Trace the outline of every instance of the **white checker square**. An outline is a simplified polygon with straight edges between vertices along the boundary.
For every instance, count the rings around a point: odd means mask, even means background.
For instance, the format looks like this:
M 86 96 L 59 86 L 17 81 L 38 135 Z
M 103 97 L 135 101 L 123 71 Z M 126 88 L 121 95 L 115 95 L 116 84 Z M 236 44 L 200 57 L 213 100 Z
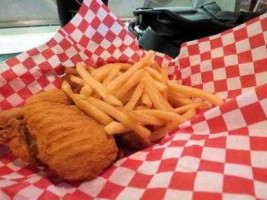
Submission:
M 72 58 L 73 56 L 77 55 L 77 53 L 76 49 L 72 46 L 66 50 L 65 51 L 66 54 L 68 58 Z
M 221 39 L 222 41 L 223 46 L 226 46 L 234 43 L 235 41 L 233 32 L 223 35 Z
M 266 45 L 267 42 L 267 31 L 265 31 L 264 33 L 263 31 L 263 35 L 264 39 Z
M 239 72 L 241 76 L 253 74 L 255 74 L 255 70 L 254 70 L 255 68 L 253 63 L 252 62 L 248 62 L 250 63 L 239 64 Z
M 260 103 L 263 109 L 266 116 L 267 116 L 267 99 L 263 99 L 265 100 L 261 100 Z
M 8 168 L 12 169 L 13 171 L 17 171 L 24 167 L 28 165 L 28 164 L 20 159 L 17 159 L 7 164 Z
M 16 58 L 20 61 L 18 62 L 23 62 L 28 56 L 28 54 L 24 53 L 22 53 L 16 56 Z
M 32 56 L 32 58 L 36 64 L 37 65 L 38 65 L 46 61 L 46 60 L 41 54 L 37 54 L 37 55 Z
M 201 74 L 199 73 L 191 75 L 190 79 L 191 79 L 192 86 L 201 84 L 202 82 Z
M 191 75 L 192 74 L 191 69 L 192 68 L 188 67 L 184 69 L 181 69 L 181 75 L 182 79 L 184 79 Z
M 100 176 L 90 181 L 83 182 L 79 187 L 79 191 L 80 190 L 86 194 L 87 194 L 94 197 L 98 195 L 104 186 L 106 184 L 107 180 Z
M 140 151 L 138 152 L 137 152 L 129 156 L 130 159 L 138 160 L 142 161 L 146 160 L 146 158 L 148 154 L 148 152 L 146 151 Z
M 125 54 L 130 57 L 136 52 L 131 48 L 127 47 L 124 51 L 124 55 Z
M 200 55 L 191 55 L 193 56 L 189 56 L 190 64 L 191 65 L 198 65 L 201 61 Z
M 16 74 L 17 75 L 19 76 L 26 73 L 27 71 L 27 69 L 21 64 L 19 64 L 13 67 L 12 68 L 12 72 L 13 70 Z M 1 70 L 1 66 L 0 68 Z
M 145 163 L 144 161 L 140 167 L 139 167 L 137 171 L 141 173 L 149 175 L 153 175 L 156 174 L 156 173 L 158 170 L 160 163 L 160 161 L 145 161 Z
M 256 82 L 257 86 L 260 86 L 266 83 L 267 83 L 267 72 L 265 71 L 266 72 L 257 73 L 256 76 Z
M 41 91 L 42 89 L 38 82 L 36 81 L 31 82 L 33 83 L 28 84 L 28 89 L 33 93 L 31 94 L 35 94 Z
M 5 175 L 2 175 L 1 178 L 12 180 L 13 178 L 13 180 L 16 179 L 22 178 L 26 177 L 18 173 L 14 172 L 13 173 L 9 173 Z
M 72 24 L 75 24 L 75 26 L 79 26 L 81 22 L 83 19 L 83 17 L 78 13 L 72 18 L 71 22 L 72 20 Z
M 100 20 L 101 21 L 103 21 L 107 15 L 107 11 L 106 11 L 101 7 L 100 7 L 97 12 L 96 14 L 97 16 Z
M 111 31 L 117 35 L 121 32 L 123 28 L 118 22 L 114 22 L 112 26 L 110 28 Z
M 5 200 L 10 200 L 11 199 L 9 195 L 8 195 L 2 191 L 0 189 L 0 199 Z
M 252 168 L 250 166 L 237 164 L 227 163 L 226 162 L 224 170 L 224 174 L 232 176 L 234 176 L 247 179 L 253 179 L 253 175 Z
M 90 25 L 90 22 L 94 19 L 95 19 L 96 16 L 95 13 L 94 13 L 89 9 L 88 8 L 86 15 L 85 13 L 84 19 L 86 19 L 86 20 Z
M 61 197 L 62 197 L 67 194 L 70 193 L 68 194 L 72 194 L 76 189 L 77 188 L 73 187 L 69 184 L 65 182 L 61 182 L 63 183 L 60 183 L 56 185 L 52 184 L 49 186 L 48 186 L 46 190 L 51 192 Z
M 244 150 L 249 150 L 250 148 L 250 141 L 248 136 L 232 135 L 228 135 L 226 139 L 226 147 L 227 149 Z
M 267 168 L 267 152 L 261 151 L 251 151 L 251 162 L 253 167 L 266 168 Z
M 252 195 L 241 194 L 237 194 L 223 193 L 222 196 L 222 200 L 255 200 L 255 197 L 251 196 Z
M 159 188 L 157 187 L 163 188 L 167 188 L 169 185 L 171 178 L 173 174 L 173 172 L 160 172 L 162 173 L 158 173 L 153 176 L 150 182 L 147 187 L 148 188 Z
M 200 161 L 200 159 L 195 157 L 189 156 L 186 156 L 179 158 L 179 160 L 176 167 L 175 171 L 186 172 L 196 172 L 198 169 Z
M 266 193 L 267 189 L 267 183 L 262 182 L 258 181 L 254 181 L 254 187 L 255 195 L 256 195 L 258 199 L 267 199 L 267 191 Z
M 248 37 L 251 37 L 255 35 L 259 34 L 263 32 L 262 28 L 261 23 L 262 22 L 259 21 L 255 22 L 246 26 L 247 30 Z
M 188 56 L 188 48 L 186 47 L 185 47 L 181 48 L 181 50 L 179 56 L 181 58 L 189 57 Z
M 183 148 L 181 147 L 167 147 L 169 148 L 165 148 L 164 153 L 163 151 L 162 159 L 177 158 L 179 158 L 181 155 L 183 151 Z
M 219 106 L 215 107 L 204 113 L 205 119 L 208 120 L 221 115 L 221 112 L 219 107 L 217 107 Z
M 26 199 L 38 199 L 39 196 L 43 193 L 44 189 L 41 189 L 32 185 L 30 185 L 17 192 L 15 196 L 12 198 L 15 200 L 19 200 L 23 199 L 21 197 L 25 198 Z
M 235 44 L 236 46 L 236 49 L 237 53 L 241 53 L 247 51 L 251 49 L 249 40 L 247 37 L 246 39 L 239 41 L 238 40 Z
M 236 98 L 237 102 L 237 103 L 240 108 L 251 104 L 257 102 L 258 102 L 257 94 L 256 96 L 255 90 L 251 90 L 247 92 L 242 95 L 241 95 Z
M 244 127 L 245 125 L 246 127 L 246 123 L 242 115 L 241 111 L 236 109 L 237 110 L 234 110 L 224 114 L 223 115 L 224 120 L 228 129 L 228 130 L 232 130 Z
M 205 52 L 210 51 L 211 47 L 210 45 L 210 41 L 203 41 L 205 42 L 200 42 L 198 46 L 199 46 L 199 49 L 200 53 L 204 53 Z
M 105 39 L 104 38 L 100 44 L 100 46 L 106 49 L 110 47 L 111 44 L 112 43 L 107 40 Z
M 91 38 L 96 32 L 96 30 L 91 26 L 89 26 L 84 33 L 88 38 Z
M 24 101 L 17 93 L 14 93 L 8 97 L 7 98 L 8 102 L 12 104 L 13 107 L 14 105 L 14 107 L 20 104 Z
M 203 90 L 211 93 L 214 93 L 215 89 L 214 88 L 214 82 L 206 82 L 208 83 L 203 83 Z
M 83 34 L 79 29 L 75 29 L 70 35 L 74 41 L 78 43 L 81 39 L 83 35 Z
M 97 49 L 99 45 L 93 41 L 91 40 L 90 40 L 88 45 L 87 45 L 86 49 L 93 52 Z
M 2 179 L 1 181 L 0 179 L 0 187 L 2 188 L 10 186 L 16 184 L 17 182 L 6 179 Z
M 218 173 L 202 171 L 200 171 L 199 173 L 198 171 L 196 178 L 194 187 L 194 191 L 212 192 L 222 192 L 223 188 L 223 175 Z
M 267 50 L 266 46 L 260 46 L 262 47 L 258 47 L 251 50 L 252 57 L 253 61 L 256 61 L 260 60 L 265 59 L 267 54 Z
M 55 67 L 60 65 L 61 63 L 61 62 L 58 57 L 59 56 L 55 55 L 51 57 L 48 59 L 48 61 L 51 65 Z
M 229 55 L 224 57 L 225 65 L 226 66 L 237 65 L 238 63 L 238 56 L 236 55 Z
M 176 133 L 173 139 L 173 141 L 180 141 L 189 140 L 191 136 L 191 134 L 181 133 L 177 134 Z
M 266 133 L 267 121 L 265 121 L 267 120 L 256 123 L 253 124 L 248 126 L 249 136 L 267 137 Z M 266 117 L 267 115 L 267 99 L 263 101 L 265 101 Z
M 55 36 L 53 37 L 57 43 L 60 43 L 64 38 L 64 37 L 61 33 L 57 32 Z
M 123 41 L 123 45 L 124 44 L 128 46 L 134 42 L 134 40 L 131 36 L 127 34 L 124 39 Z
M 5 63 L 1 63 L 3 64 L 0 64 L 0 74 L 1 74 L 11 68 Z
M 165 199 L 168 200 L 180 200 L 178 199 L 185 200 L 192 200 L 193 196 L 193 192 L 189 191 L 182 190 L 184 191 L 176 190 L 168 189 L 165 195 Z
M 13 89 L 16 93 L 18 91 L 25 87 L 25 85 L 23 81 L 18 77 L 12 80 L 8 83 Z
M 131 187 L 127 187 L 122 190 L 124 191 L 121 191 L 118 197 L 115 198 L 118 200 L 127 200 L 125 199 L 137 200 L 141 199 L 141 197 L 143 194 L 145 190 L 144 189 L 140 189 Z
M 209 127 L 206 121 L 202 121 L 204 122 L 200 122 L 196 124 L 194 124 L 192 128 L 194 129 L 195 134 L 200 135 L 205 135 L 209 134 Z
M 229 78 L 225 81 L 227 81 L 227 88 L 228 90 L 232 90 L 241 89 L 241 84 L 240 77 L 232 77 L 234 78 Z
M 226 73 L 225 68 L 221 68 L 213 70 L 213 79 L 216 81 L 226 79 Z
M 205 140 L 191 140 L 187 141 L 188 142 L 184 145 L 187 147 L 192 146 L 199 146 L 203 147 L 205 143 Z
M 135 173 L 133 170 L 123 167 L 119 167 L 121 168 L 116 168 L 115 170 L 110 177 L 109 180 L 110 181 L 119 185 L 125 186 L 129 184 L 129 183 L 132 179 L 134 177 Z
M 103 36 L 105 36 L 109 30 L 109 29 L 105 24 L 101 23 L 97 29 L 98 33 L 99 33 Z
M 211 52 L 211 58 L 216 58 L 223 57 L 224 56 L 224 52 L 222 47 L 220 47 L 218 48 L 212 49 Z
M 204 146 L 202 153 L 201 159 L 208 160 L 208 161 L 221 162 L 225 162 L 225 160 L 226 150 L 221 148 L 205 147 Z
M 206 61 L 202 61 L 200 64 L 200 68 L 201 72 L 211 71 L 213 69 L 212 66 L 211 60 L 204 60 Z

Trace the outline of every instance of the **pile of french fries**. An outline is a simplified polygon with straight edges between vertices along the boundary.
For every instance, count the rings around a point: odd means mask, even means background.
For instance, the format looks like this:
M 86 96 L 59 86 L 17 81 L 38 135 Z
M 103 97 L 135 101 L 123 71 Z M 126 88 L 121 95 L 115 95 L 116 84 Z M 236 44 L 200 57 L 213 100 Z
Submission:
M 106 133 L 112 135 L 125 133 L 132 131 L 146 141 L 156 141 L 164 137 L 170 130 L 189 119 L 195 116 L 197 109 L 204 107 L 211 103 L 215 105 L 221 105 L 223 101 L 214 95 L 198 89 L 179 84 L 174 80 L 168 80 L 167 66 L 160 67 L 155 60 L 153 51 L 148 51 L 144 57 L 134 64 L 118 63 L 107 64 L 101 67 L 96 68 L 78 63 L 75 68 L 66 68 L 67 80 L 63 81 L 62 88 L 65 92 L 81 110 L 104 126 Z M 194 98 L 203 99 L 195 103 Z

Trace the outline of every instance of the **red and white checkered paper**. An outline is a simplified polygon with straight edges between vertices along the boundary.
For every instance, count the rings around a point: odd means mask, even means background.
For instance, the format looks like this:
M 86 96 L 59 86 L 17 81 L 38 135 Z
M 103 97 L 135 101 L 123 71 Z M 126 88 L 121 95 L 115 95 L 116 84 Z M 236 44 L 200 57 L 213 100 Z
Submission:
M 83 199 L 160 200 L 219 199 L 228 200 L 267 199 L 267 45 L 267 15 L 265 14 L 244 24 L 217 35 L 197 40 L 183 44 L 180 54 L 175 60 L 162 54 L 157 54 L 157 62 L 169 64 L 170 76 L 179 80 L 184 84 L 203 89 L 212 92 L 226 100 L 222 106 L 213 108 L 190 121 L 173 130 L 171 135 L 158 144 L 124 158 L 118 161 L 100 176 L 92 181 L 86 181 L 78 183 L 69 183 L 65 182 L 53 183 L 43 172 L 28 165 L 8 154 L 6 148 L 0 148 L 0 185 L 0 200 L 6 200 L 13 199 L 17 200 L 46 199 L 54 200 L 61 199 L 68 200 Z M 120 20 L 106 7 L 100 2 L 95 0 L 85 0 L 78 14 L 47 43 L 17 56 L 0 65 L 0 104 L 3 110 L 22 105 L 28 97 L 40 91 L 60 86 L 60 77 L 63 73 L 65 66 L 73 66 L 76 62 L 81 61 L 95 65 L 113 62 L 130 62 L 138 60 L 144 52 L 140 50 L 133 35 L 129 33 Z

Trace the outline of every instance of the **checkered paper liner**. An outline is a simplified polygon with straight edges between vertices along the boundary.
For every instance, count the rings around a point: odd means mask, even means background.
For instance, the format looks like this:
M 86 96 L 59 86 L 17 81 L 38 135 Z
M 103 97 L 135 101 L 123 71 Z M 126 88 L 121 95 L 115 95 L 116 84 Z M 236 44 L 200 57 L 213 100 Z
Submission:
M 168 64 L 170 76 L 179 80 L 184 84 L 203 89 L 214 93 L 226 100 L 221 107 L 215 107 L 185 123 L 171 132 L 170 136 L 153 146 L 121 159 L 94 180 L 77 183 L 69 183 L 65 182 L 53 183 L 44 173 L 13 157 L 4 147 L 0 147 L 0 200 L 62 199 L 66 200 L 83 199 L 129 199 L 133 200 L 142 199 L 146 200 L 201 199 L 267 199 L 267 45 L 267 15 L 265 14 L 235 28 L 217 35 L 185 43 L 182 47 L 180 55 L 174 59 L 162 54 L 157 54 L 157 62 Z M 17 56 L 0 65 L 0 105 L 3 110 L 22 105 L 28 97 L 42 90 L 60 87 L 60 77 L 63 73 L 64 66 L 69 67 L 80 61 L 98 66 L 109 62 L 132 62 L 138 60 L 144 53 L 138 46 L 134 36 L 128 32 L 121 21 L 106 7 L 101 2 L 94 0 L 85 0 L 78 14 L 47 43 Z

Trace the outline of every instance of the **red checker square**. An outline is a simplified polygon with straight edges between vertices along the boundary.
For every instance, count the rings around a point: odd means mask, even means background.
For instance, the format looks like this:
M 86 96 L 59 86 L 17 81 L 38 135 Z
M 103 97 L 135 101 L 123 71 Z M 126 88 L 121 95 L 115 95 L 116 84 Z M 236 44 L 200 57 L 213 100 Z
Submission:
M 65 39 L 64 39 L 58 44 L 60 45 L 62 49 L 66 50 L 70 48 L 71 47 L 71 43 Z
M 262 26 L 263 31 L 266 31 L 267 29 L 267 18 L 263 18 L 265 19 L 261 19 L 260 22 Z
M 58 54 L 58 57 L 61 62 L 64 62 L 68 60 L 68 58 L 66 54 L 64 53 L 60 53 L 62 54 Z
M 256 80 L 255 75 L 244 75 L 246 76 L 242 76 L 240 77 L 242 88 L 248 87 L 252 87 L 257 85 L 256 82 Z
M 29 165 L 25 167 L 24 167 L 17 171 L 17 173 L 18 173 L 24 176 L 28 176 L 38 172 L 41 170 L 39 170 L 35 167 L 33 166 L 29 166 Z
M 244 51 L 246 52 L 239 53 L 238 56 L 238 62 L 239 64 L 252 62 L 253 61 L 251 51 Z
M 266 151 L 267 151 L 267 138 L 261 137 L 250 137 L 250 146 L 251 150 Z
M 242 28 L 233 32 L 234 36 L 234 39 L 236 42 L 244 39 L 248 38 L 247 31 L 246 27 Z
M 76 55 L 72 57 L 71 56 L 71 61 L 74 63 L 81 62 L 82 60 L 81 56 L 78 54 Z
M 156 200 L 160 200 L 164 199 L 165 193 L 166 193 L 166 189 L 158 188 L 155 188 L 151 189 L 146 189 L 143 195 L 142 194 L 141 200 L 149 200 L 151 199 Z
M 205 115 L 200 115 L 196 117 L 191 120 L 192 124 L 195 124 L 201 122 L 206 121 L 206 120 L 204 116 Z M 189 133 L 193 131 L 194 130 L 190 127 L 189 127 L 185 130 L 189 131 Z
M 255 73 L 265 72 L 266 70 L 266 68 L 267 58 L 263 59 L 262 59 L 254 62 L 254 66 L 255 68 L 254 69 Z
M 116 35 L 110 30 L 109 30 L 106 35 L 105 38 L 107 40 L 111 42 L 116 38 Z
M 38 49 L 36 48 L 34 48 L 29 50 L 28 49 L 27 54 L 30 56 L 38 55 L 40 53 Z
M 246 24 L 247 26 L 254 23 L 258 21 L 260 21 L 258 17 L 256 17 L 246 22 Z
M 106 50 L 112 54 L 116 49 L 117 48 L 113 45 L 112 45 Z M 116 62 L 115 59 L 114 62 Z
M 88 9 L 87 5 L 83 4 L 82 5 L 79 10 L 79 14 L 83 17 L 85 16 L 88 10 Z
M 1 87 L 0 88 L 1 94 L 6 98 L 11 95 L 15 93 L 13 89 L 7 84 L 8 85 L 5 85 Z
M 100 44 L 103 40 L 104 38 L 102 35 L 97 32 L 93 35 L 92 39 L 93 41 Z
M 256 88 L 256 92 L 257 96 L 259 99 L 259 100 L 263 100 L 263 99 L 267 98 L 267 94 L 266 89 L 267 91 L 267 85 L 265 84 L 261 86 Z
M 75 190 L 75 192 L 71 193 L 73 194 L 67 193 L 63 198 L 63 200 L 92 200 L 95 198 L 88 196 L 90 195 L 86 194 L 79 190 Z
M 222 46 L 222 41 L 220 37 L 215 39 L 210 40 L 211 49 L 214 49 Z
M 213 81 L 213 72 L 211 71 L 205 71 L 207 72 L 202 72 L 201 74 L 202 82 L 205 83 L 212 81 Z
M 15 57 L 12 58 L 6 61 L 6 64 L 10 66 L 11 67 L 12 67 L 20 63 L 20 61 Z
M 240 109 L 246 122 L 248 125 L 262 121 L 266 120 L 266 117 L 264 111 L 259 103 L 257 102 L 258 103 L 254 103 L 247 106 L 243 107 Z
M 32 58 L 28 58 L 22 62 L 23 66 L 27 68 L 29 70 L 35 66 L 36 66 L 36 64 L 33 60 Z
M 205 192 L 195 192 L 194 190 L 193 196 L 193 200 L 221 200 L 222 198 L 222 194 L 217 193 Z
M 38 79 L 37 80 L 37 81 L 41 86 L 43 88 L 47 86 L 50 82 L 49 81 L 46 77 L 47 76 L 42 76 Z
M 120 166 L 125 167 L 133 170 L 137 170 L 140 166 L 142 163 L 142 161 L 138 160 L 128 159 Z
M 7 82 L 11 81 L 16 78 L 17 78 L 16 72 L 15 74 L 14 71 L 12 69 L 8 69 L 8 70 L 2 73 L 1 74 L 1 75 Z
M 3 188 L 0 189 L 10 197 L 12 198 L 13 197 L 19 192 L 17 191 L 20 191 L 30 185 L 30 183 L 26 182 L 20 182 L 22 183 L 18 183 L 10 186 L 7 186 Z
M 176 167 L 177 161 L 177 159 L 171 158 L 170 159 L 166 159 L 162 160 L 159 167 L 158 172 L 161 172 L 174 171 Z
M 177 147 L 184 146 L 185 145 L 187 141 L 185 140 L 183 141 L 176 141 L 170 142 L 172 143 L 168 146 L 171 147 Z
M 45 178 L 41 178 L 40 180 L 34 183 L 35 186 L 41 188 L 41 189 L 45 189 L 51 185 L 52 184 L 50 180 Z
M 124 188 L 123 186 L 120 186 L 114 183 L 109 182 L 108 181 L 102 189 L 98 196 L 99 196 L 99 198 L 116 199 L 116 198 L 119 194 Z
M 147 161 L 151 161 L 160 160 L 162 157 L 163 151 L 165 150 L 161 149 L 156 149 L 154 150 L 149 152 L 146 158 Z
M 198 44 L 192 44 L 194 45 L 189 45 L 188 47 L 188 51 L 189 55 L 195 55 L 201 53 L 199 52 L 199 48 Z
M 100 7 L 101 7 L 99 3 L 96 1 L 92 1 L 89 7 L 90 11 L 91 10 L 96 14 Z
M 90 40 L 89 39 L 89 38 L 84 35 L 83 35 L 80 41 L 79 42 L 82 46 L 86 47 L 88 44 Z
M 125 39 L 126 35 L 128 35 L 127 31 L 124 29 L 123 29 L 118 33 L 118 37 L 123 40 Z
M 263 34 L 259 34 L 254 36 L 253 36 L 249 38 L 250 44 L 250 45 L 252 49 L 255 48 L 265 45 L 265 43 L 264 39 Z
M 207 37 L 202 38 L 198 39 L 198 41 L 199 43 L 207 41 L 209 41 L 209 38 Z
M 50 48 L 51 48 L 57 45 L 59 43 L 53 38 L 47 42 L 46 45 Z
M 222 113 L 226 113 L 230 111 L 232 111 L 236 109 L 238 109 L 238 105 L 236 101 L 237 100 L 231 100 L 221 105 L 220 109 Z
M 189 57 L 184 57 L 186 58 L 181 58 L 180 61 L 181 68 L 184 68 L 189 66 L 190 64 L 190 62 Z
M 21 80 L 27 85 L 34 81 L 35 79 L 33 75 L 29 72 L 26 72 L 26 73 L 20 76 Z
M 230 66 L 226 67 L 226 74 L 227 78 L 235 77 L 240 76 L 239 72 L 239 68 L 238 65 L 232 65 L 234 66 Z
M 227 90 L 227 81 L 225 80 L 217 80 L 219 81 L 214 81 L 214 87 L 216 92 L 228 91 Z
M 197 170 L 202 171 L 208 171 L 212 172 L 223 173 L 224 171 L 224 164 L 222 163 L 212 161 L 202 160 L 201 161 L 199 167 L 199 169 Z
M 253 180 L 249 180 L 244 178 L 240 178 L 238 177 L 225 175 L 224 178 L 223 188 L 223 192 L 230 193 L 236 193 L 247 194 L 254 195 L 254 187 Z
M 91 26 L 95 29 L 97 29 L 100 25 L 102 22 L 98 17 L 96 17 L 91 21 L 90 26 Z
M 210 51 L 206 52 L 205 52 L 201 54 L 200 55 L 200 60 L 203 61 L 211 59 L 211 55 Z
M 243 128 L 236 129 L 229 131 L 229 133 L 227 134 L 232 135 L 248 135 L 248 128 L 246 127 L 241 127 Z
M 115 20 L 112 16 L 108 15 L 103 19 L 103 23 L 107 25 L 113 24 L 115 21 Z
M 213 69 L 217 69 L 220 68 L 225 67 L 224 57 L 218 57 L 220 58 L 215 58 L 211 60 Z
M 191 66 L 191 70 L 192 74 L 195 74 L 200 72 L 200 66 L 198 65 L 193 65 L 195 66 Z
M 224 47 L 223 48 L 224 56 L 230 55 L 237 54 L 236 47 L 235 43 L 228 45 Z
M 89 24 L 86 20 L 82 20 L 78 27 L 79 30 L 84 33 L 88 27 L 89 25 Z
M 0 101 L 1 105 L 1 106 L 3 110 L 7 110 L 13 108 L 13 107 L 7 100 L 3 100 L 1 103 Z M 1 87 L 0 89 L 1 91 Z
M 226 144 L 226 137 L 221 137 L 217 138 L 211 138 L 206 140 L 205 142 L 205 146 L 210 147 L 216 147 L 225 148 Z
M 234 98 L 241 94 L 242 93 L 241 89 L 237 89 L 239 90 L 234 90 L 228 91 L 228 98 Z
M 58 200 L 61 198 L 59 197 L 53 193 L 49 191 L 44 191 L 38 198 L 38 200 L 48 200 L 46 199 L 53 200 Z
M 137 173 L 132 179 L 129 184 L 129 187 L 144 188 L 146 188 L 150 181 L 151 181 L 152 177 L 152 176 L 139 173 Z
M 192 134 L 190 138 L 190 140 L 204 140 L 208 138 L 208 135 L 200 135 Z
M 197 157 L 197 158 L 201 156 L 203 148 L 203 147 L 198 146 L 194 145 L 194 146 L 185 147 L 182 153 L 182 156 L 190 156 Z
M 14 171 L 12 170 L 8 167 L 7 166 L 3 166 L 1 167 L 0 168 L 0 176 L 6 175 L 11 173 Z
M 55 54 L 51 49 L 47 49 L 43 51 L 41 52 L 43 53 L 41 53 L 44 58 L 48 59 L 54 55 Z
M 184 190 L 188 190 L 192 191 L 194 187 L 195 177 L 196 179 L 196 173 L 188 173 L 178 172 L 174 172 L 174 173 L 171 179 L 169 187 L 171 189 Z
M 64 30 L 69 34 L 73 32 L 76 28 L 71 22 L 69 23 L 68 23 L 64 26 Z
M 251 165 L 250 151 L 249 153 L 249 151 L 239 150 L 228 150 L 227 148 L 226 155 L 226 162 L 229 163 L 242 164 L 247 165 Z
M 252 168 L 253 174 L 254 179 L 259 181 L 266 182 L 267 173 L 267 169 L 261 168 Z
M 211 119 L 207 120 L 208 125 L 211 132 L 214 133 L 222 132 L 227 131 L 227 128 L 224 120 L 222 116 L 219 116 L 215 117 Z
M 21 98 L 25 100 L 26 99 L 30 97 L 31 95 L 32 97 L 32 92 L 27 88 L 26 87 L 24 88 L 17 92 L 17 93 Z

